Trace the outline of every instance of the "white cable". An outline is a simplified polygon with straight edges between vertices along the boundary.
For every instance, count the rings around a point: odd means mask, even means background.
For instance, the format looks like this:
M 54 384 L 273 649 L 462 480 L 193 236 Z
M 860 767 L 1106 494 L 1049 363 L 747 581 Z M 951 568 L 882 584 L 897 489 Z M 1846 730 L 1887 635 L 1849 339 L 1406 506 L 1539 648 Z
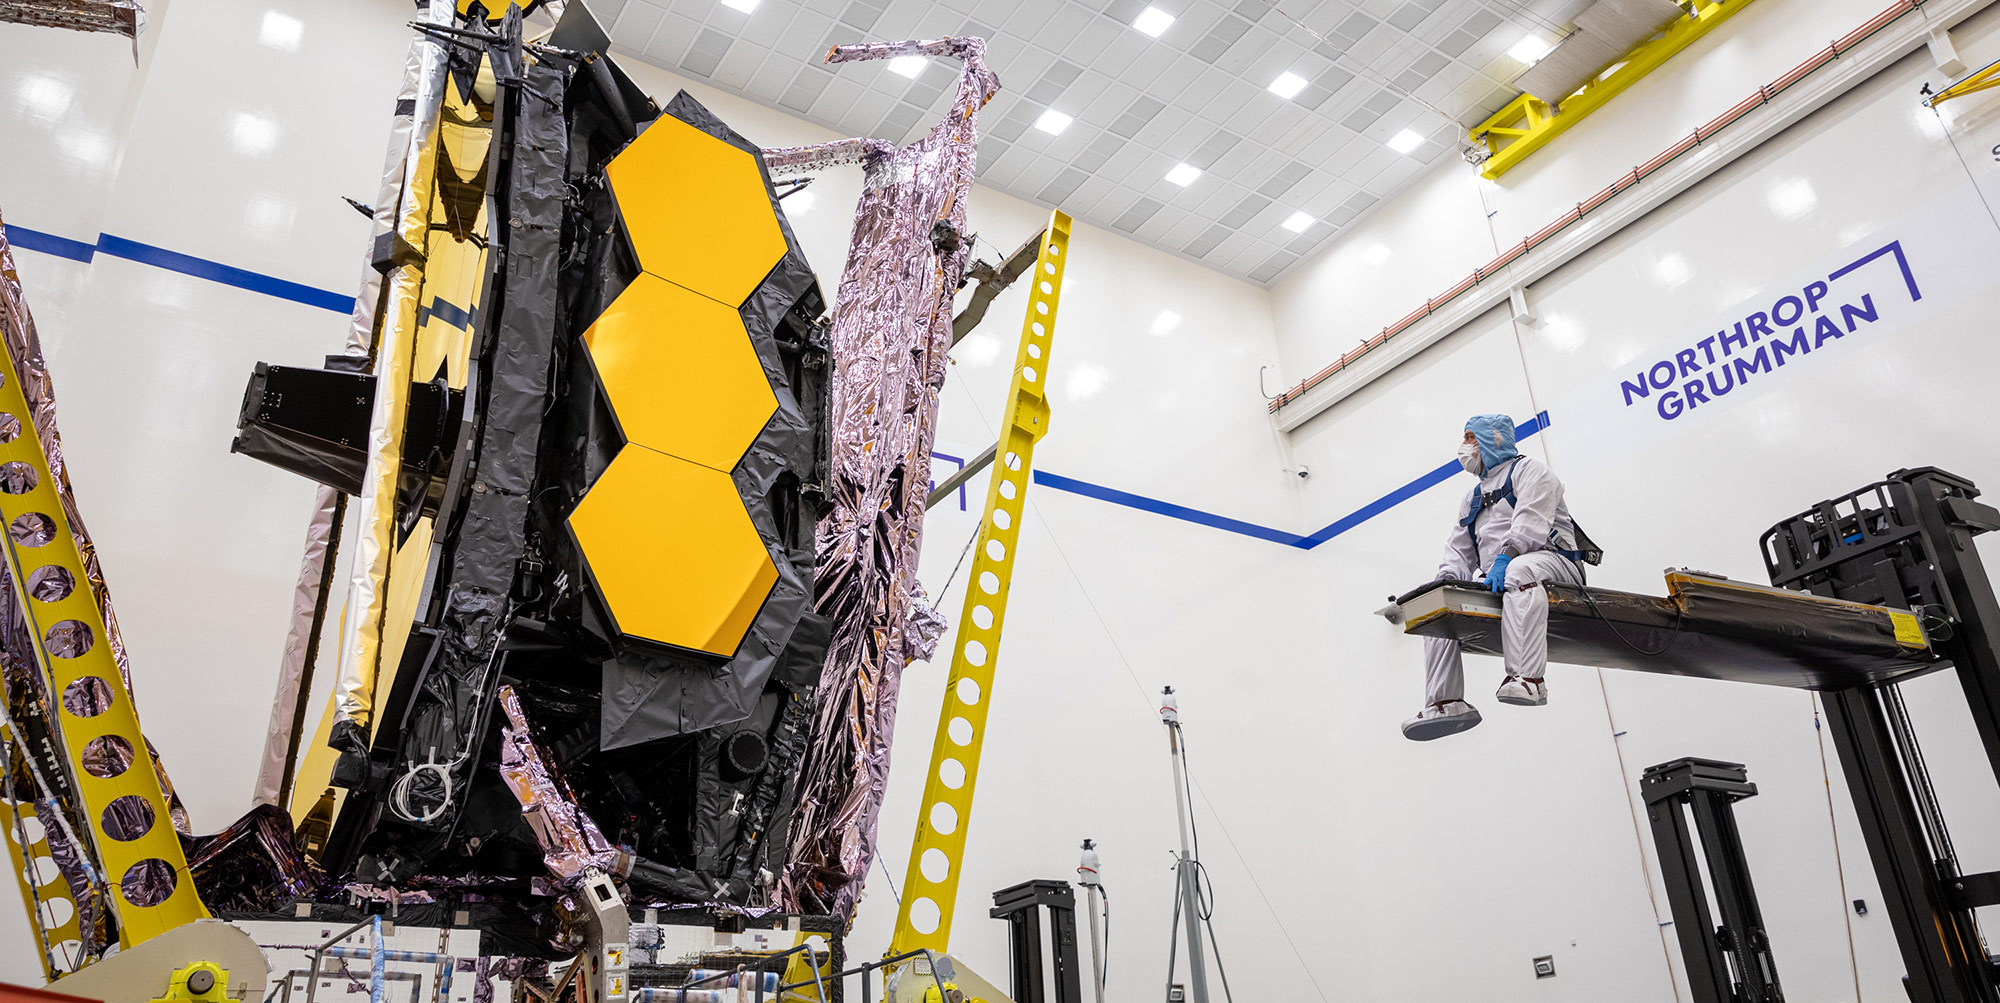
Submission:
M 455 787 L 452 773 L 468 761 L 480 744 L 480 736 L 468 734 L 468 740 L 459 754 L 447 763 L 440 763 L 435 759 L 436 747 L 432 745 L 425 763 L 412 766 L 395 781 L 390 790 L 390 807 L 395 814 L 407 821 L 420 824 L 427 823 L 441 816 L 450 807 Z M 476 729 L 482 717 L 488 688 L 486 684 L 495 664 L 514 605 L 511 601 L 500 614 L 488 659 L 480 676 L 481 685 L 474 691 L 475 701 L 467 717 L 469 729 Z M 435 809 L 420 815 L 410 807 L 411 791 L 417 776 L 427 771 L 438 773 L 441 781 L 442 793 Z

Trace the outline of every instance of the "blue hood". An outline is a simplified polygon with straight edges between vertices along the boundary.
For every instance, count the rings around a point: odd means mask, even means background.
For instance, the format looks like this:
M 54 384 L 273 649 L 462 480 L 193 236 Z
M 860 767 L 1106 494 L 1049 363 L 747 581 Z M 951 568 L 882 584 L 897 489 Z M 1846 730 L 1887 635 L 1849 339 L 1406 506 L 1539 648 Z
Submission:
M 1490 472 L 1506 461 L 1518 455 L 1515 423 L 1508 415 L 1476 415 L 1466 422 L 1466 430 L 1473 432 L 1480 449 L 1483 471 Z

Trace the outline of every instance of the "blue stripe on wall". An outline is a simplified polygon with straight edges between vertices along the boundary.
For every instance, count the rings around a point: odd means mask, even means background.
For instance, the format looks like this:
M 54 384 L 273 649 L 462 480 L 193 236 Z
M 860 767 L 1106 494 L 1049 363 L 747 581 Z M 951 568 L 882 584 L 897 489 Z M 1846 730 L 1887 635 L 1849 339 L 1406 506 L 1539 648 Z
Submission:
M 352 297 L 103 233 L 94 245 L 8 223 L 5 236 L 13 246 L 87 263 L 99 252 L 226 285 L 340 313 L 350 313 L 355 305 Z M 1033 482 L 1047 488 L 1309 551 L 1447 480 L 1462 471 L 1455 460 L 1431 470 L 1310 535 L 1300 535 L 1041 470 L 1033 471 Z M 1517 428 L 1517 439 L 1528 439 L 1551 424 L 1546 410 Z M 442 301 L 433 301 L 441 319 L 454 321 L 444 310 L 463 315 L 464 311 Z
M 1325 527 L 1306 538 L 1305 549 L 1311 549 L 1366 522 L 1376 516 L 1464 472 L 1459 462 L 1455 459 L 1441 465 Z M 1530 437 L 1549 426 L 1549 417 L 1545 410 L 1532 419 L 1518 426 L 1516 432 L 1517 442 Z
M 89 264 L 95 252 L 95 245 L 7 223 L 5 230 L 8 243 L 14 246 Z
M 339 313 L 351 313 L 354 305 L 353 297 L 108 234 L 100 234 L 95 245 L 8 223 L 5 228 L 8 242 L 14 246 L 89 264 L 98 252 L 246 290 Z
M 354 307 L 354 297 L 325 290 L 107 234 L 100 234 L 97 249 L 103 253 L 226 285 L 340 313 L 351 313 Z
M 1034 482 L 1043 486 L 1177 519 L 1307 550 L 1311 550 L 1464 471 L 1455 459 L 1418 477 L 1308 536 L 1254 524 L 1040 470 L 1034 471 Z M 1549 414 L 1545 411 L 1517 427 L 1517 441 L 1531 437 L 1550 425 Z
M 1297 534 L 1254 524 L 1133 493 L 1090 483 L 1043 470 L 1034 470 L 1033 476 L 1034 483 L 1050 488 L 1076 494 L 1189 522 L 1308 550 L 1315 545 Z

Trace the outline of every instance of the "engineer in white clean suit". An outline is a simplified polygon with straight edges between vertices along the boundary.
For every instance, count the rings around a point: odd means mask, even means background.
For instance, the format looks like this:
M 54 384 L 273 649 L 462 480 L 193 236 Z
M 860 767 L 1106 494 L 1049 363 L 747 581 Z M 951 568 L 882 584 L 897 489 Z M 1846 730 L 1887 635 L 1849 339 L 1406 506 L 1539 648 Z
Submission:
M 1545 463 L 1516 450 L 1514 421 L 1506 415 L 1481 415 L 1469 419 L 1458 455 L 1461 465 L 1481 479 L 1460 505 L 1438 573 L 1441 579 L 1480 583 L 1503 596 L 1502 636 L 1506 676 L 1495 696 L 1501 703 L 1539 707 L 1548 701 L 1546 680 L 1548 601 L 1540 586 L 1543 582 L 1584 583 L 1575 527 L 1564 500 L 1564 486 Z M 1481 723 L 1478 710 L 1465 701 L 1461 646 L 1453 639 L 1430 637 L 1426 639 L 1426 702 L 1419 714 L 1401 725 L 1407 739 L 1426 741 L 1461 732 Z

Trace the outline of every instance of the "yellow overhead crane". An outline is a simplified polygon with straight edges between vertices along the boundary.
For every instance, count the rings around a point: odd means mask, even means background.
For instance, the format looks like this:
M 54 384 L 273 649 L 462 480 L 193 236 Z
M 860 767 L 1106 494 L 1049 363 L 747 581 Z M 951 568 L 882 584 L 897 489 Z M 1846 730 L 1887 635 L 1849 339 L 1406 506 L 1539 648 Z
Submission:
M 1484 146 L 1487 156 L 1481 166 L 1481 176 L 1491 181 L 1499 178 L 1542 147 L 1748 6 L 1754 0 L 1693 0 L 1689 16 L 1679 19 L 1653 40 L 1644 42 L 1574 93 L 1554 105 L 1526 92 L 1470 132 L 1471 141 Z
M 1933 108 L 1947 101 L 2000 86 L 2000 62 L 1995 62 L 1948 86 L 1927 98 L 1925 104 Z

